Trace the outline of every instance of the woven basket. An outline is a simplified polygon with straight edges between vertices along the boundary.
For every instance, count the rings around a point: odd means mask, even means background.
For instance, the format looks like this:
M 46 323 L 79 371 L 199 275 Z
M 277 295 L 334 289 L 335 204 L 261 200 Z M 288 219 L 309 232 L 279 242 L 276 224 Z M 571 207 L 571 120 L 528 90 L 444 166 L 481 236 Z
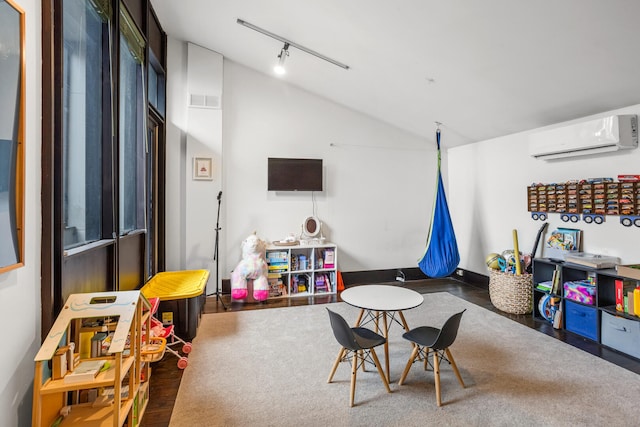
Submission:
M 493 270 L 491 269 L 489 285 L 490 300 L 495 307 L 502 311 L 513 314 L 527 314 L 532 312 L 532 274 L 526 274 L 516 275 Z

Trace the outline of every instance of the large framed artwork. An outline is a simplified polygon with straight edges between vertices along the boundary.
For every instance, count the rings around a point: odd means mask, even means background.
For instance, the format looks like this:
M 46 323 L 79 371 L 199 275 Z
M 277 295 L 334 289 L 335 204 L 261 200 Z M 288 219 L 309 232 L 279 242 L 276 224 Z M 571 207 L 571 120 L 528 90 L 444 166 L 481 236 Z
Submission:
M 24 11 L 12 0 L 0 0 L 0 274 L 24 265 L 23 230 L 24 218 L 23 206 L 24 200 L 24 135 L 25 111 L 24 107 L 25 87 L 25 54 L 24 50 L 25 24 Z

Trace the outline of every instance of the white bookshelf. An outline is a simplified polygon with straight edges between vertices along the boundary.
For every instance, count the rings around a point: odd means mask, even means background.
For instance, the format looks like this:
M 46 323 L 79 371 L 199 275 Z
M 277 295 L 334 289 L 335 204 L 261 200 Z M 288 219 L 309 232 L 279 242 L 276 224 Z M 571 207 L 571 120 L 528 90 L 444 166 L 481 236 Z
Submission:
M 337 245 L 329 243 L 321 244 L 300 244 L 289 246 L 269 245 L 266 249 L 266 257 L 269 268 L 270 298 L 279 297 L 299 297 L 319 295 L 335 294 L 337 289 Z

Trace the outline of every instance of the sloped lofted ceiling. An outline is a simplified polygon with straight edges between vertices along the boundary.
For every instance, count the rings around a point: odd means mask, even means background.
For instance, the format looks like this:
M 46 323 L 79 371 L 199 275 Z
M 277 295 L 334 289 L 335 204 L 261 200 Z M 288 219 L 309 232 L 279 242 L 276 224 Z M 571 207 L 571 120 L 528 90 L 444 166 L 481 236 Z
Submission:
M 640 37 L 640 0 L 565 0 L 561 1 L 489 0 L 395 0 L 151 0 L 156 12 L 168 36 L 216 51 L 228 59 L 270 75 L 283 43 L 237 24 L 239 18 L 348 65 L 351 69 L 345 70 L 292 47 L 286 62 L 287 74 L 282 78 L 291 84 L 432 141 L 436 121 L 442 122 L 448 147 L 476 142 L 640 103 L 640 58 L 638 44 Z

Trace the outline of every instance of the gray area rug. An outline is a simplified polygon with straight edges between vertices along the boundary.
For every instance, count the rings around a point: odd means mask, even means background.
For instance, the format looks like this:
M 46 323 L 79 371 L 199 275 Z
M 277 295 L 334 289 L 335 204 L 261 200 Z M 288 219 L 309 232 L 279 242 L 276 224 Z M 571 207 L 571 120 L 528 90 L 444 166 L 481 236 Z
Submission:
M 494 313 L 446 293 L 424 294 L 425 300 L 420 307 L 404 312 L 409 326 L 430 325 L 439 327 L 451 314 L 466 308 L 457 339 L 451 349 L 466 386 L 462 389 L 448 363 L 441 364 L 442 407 L 437 408 L 432 371 L 424 371 L 420 364 L 414 364 L 404 384 L 396 385 L 411 351 L 411 345 L 401 338 L 402 328 L 395 323 L 390 330 L 391 394 L 387 393 L 374 367 L 358 374 L 354 408 L 349 407 L 350 368 L 347 363 L 341 363 L 331 385 L 326 381 L 339 347 L 332 334 L 325 306 L 339 312 L 350 324 L 355 321 L 359 310 L 344 303 L 221 313 L 204 315 L 181 384 L 171 419 L 171 426 L 405 426 L 432 425 L 461 426 L 620 426 L 637 425 L 640 415 L 640 376 Z M 377 352 L 383 364 L 384 351 L 380 346 Z

